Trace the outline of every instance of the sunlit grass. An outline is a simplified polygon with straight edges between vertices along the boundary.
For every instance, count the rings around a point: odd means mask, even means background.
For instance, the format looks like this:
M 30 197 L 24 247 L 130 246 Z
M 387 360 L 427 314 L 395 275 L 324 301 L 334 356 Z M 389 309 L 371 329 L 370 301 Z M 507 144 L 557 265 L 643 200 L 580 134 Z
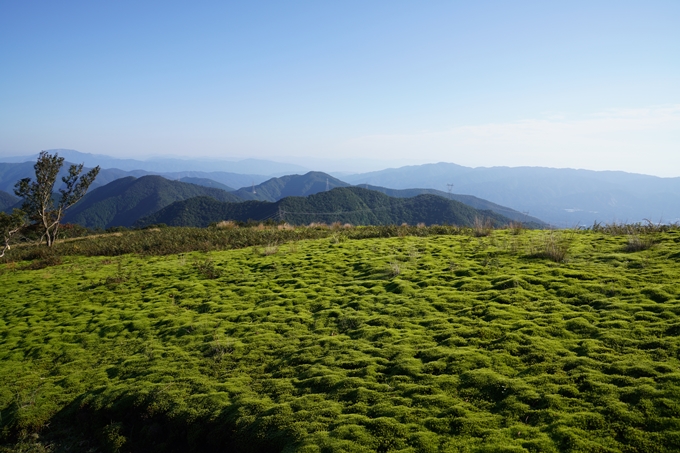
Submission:
M 601 231 L 556 232 L 497 230 L 479 237 L 472 230 L 453 235 L 400 235 L 396 226 L 392 238 L 352 238 L 347 229 L 322 230 L 326 236 L 315 239 L 296 238 L 294 230 L 277 230 L 277 238 L 262 229 L 257 246 L 223 251 L 105 256 L 58 255 L 61 260 L 36 269 L 32 263 L 50 259 L 50 254 L 0 264 L 0 424 L 7 451 L 85 451 L 92 449 L 115 451 L 212 451 L 672 451 L 680 449 L 680 232 L 676 229 L 652 232 L 655 247 L 627 252 L 628 233 Z M 539 254 L 551 235 L 569 235 L 565 260 Z M 274 253 L 263 251 L 277 243 Z

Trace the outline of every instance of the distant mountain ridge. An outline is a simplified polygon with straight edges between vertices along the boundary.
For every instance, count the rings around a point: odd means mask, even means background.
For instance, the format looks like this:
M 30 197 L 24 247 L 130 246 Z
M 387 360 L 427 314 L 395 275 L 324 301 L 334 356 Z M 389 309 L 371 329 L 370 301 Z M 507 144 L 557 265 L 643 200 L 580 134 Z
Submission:
M 186 178 L 208 179 L 231 188 L 236 187 L 241 187 L 252 184 L 258 184 L 268 179 L 267 176 L 251 174 L 240 174 L 224 172 L 209 172 L 184 171 L 159 174 L 169 180 L 180 180 Z M 14 186 L 18 180 L 28 177 L 34 178 L 35 174 L 33 168 L 34 162 L 12 163 L 0 162 L 0 190 L 10 193 L 14 191 Z M 91 186 L 92 189 L 105 185 L 117 179 L 132 176 L 137 178 L 148 175 L 157 175 L 158 173 L 142 170 L 126 171 L 115 168 L 102 168 Z M 58 189 L 62 176 L 66 176 L 69 166 L 74 162 L 66 161 L 59 175 L 57 187 Z
M 180 181 L 168 180 L 159 176 L 143 175 L 138 178 L 129 176 L 116 179 L 112 178 L 128 173 L 115 169 L 105 169 L 101 172 L 92 188 L 86 197 L 68 211 L 64 220 L 93 228 L 108 228 L 114 226 L 132 226 L 139 218 L 147 216 L 174 202 L 200 196 L 210 196 L 220 201 L 239 202 L 249 200 L 254 200 L 275 202 L 290 196 L 302 197 L 315 194 L 339 187 L 349 187 L 347 183 L 322 172 L 309 172 L 303 175 L 289 175 L 269 179 L 259 184 L 231 191 L 224 190 L 231 188 L 208 178 L 183 177 Z M 534 227 L 547 226 L 542 221 L 502 206 L 474 197 L 446 193 L 432 189 L 414 189 L 398 190 L 371 186 L 367 188 L 398 198 L 408 198 L 423 194 L 429 194 L 459 201 L 480 210 L 489 210 L 514 220 L 530 224 Z M 26 167 L 26 164 L 3 164 L 7 166 L 17 166 Z M 23 170 L 32 172 L 32 166 Z
M 339 222 L 360 225 L 398 224 L 407 223 L 413 225 L 418 223 L 433 224 L 454 224 L 464 226 L 472 225 L 476 218 L 487 218 L 496 225 L 508 224 L 511 219 L 490 211 L 480 211 L 457 201 L 445 199 L 439 196 L 426 194 L 410 198 L 395 198 L 376 191 L 355 187 L 339 187 L 329 191 L 317 193 L 306 197 L 286 197 L 276 202 L 258 201 L 249 201 L 238 203 L 222 203 L 207 197 L 193 198 L 173 203 L 151 215 L 140 219 L 135 225 L 139 227 L 162 223 L 172 226 L 190 226 L 205 227 L 211 223 L 225 220 L 248 221 L 262 221 L 271 219 L 296 224 L 307 224 L 313 222 Z
M 230 192 L 236 191 L 236 189 L 208 178 L 188 177 L 184 177 L 179 179 L 180 182 L 182 182 L 199 185 L 201 186 L 208 187 L 216 188 Z
M 417 187 L 444 189 L 451 183 L 457 193 L 472 195 L 532 215 L 559 227 L 571 227 L 579 225 L 590 225 L 594 222 L 608 223 L 617 222 L 639 222 L 646 218 L 653 221 L 680 222 L 680 178 L 665 178 L 631 173 L 533 167 L 487 167 L 471 168 L 449 163 L 439 163 L 388 169 L 376 172 L 347 176 L 345 180 L 353 184 L 368 184 L 398 189 Z
M 154 158 L 147 160 L 124 159 L 98 154 L 83 153 L 75 150 L 67 149 L 52 149 L 47 151 L 53 154 L 57 153 L 68 161 L 82 163 L 89 167 L 99 166 L 103 168 L 115 168 L 126 171 L 142 170 L 155 173 L 172 173 L 190 171 L 213 172 L 225 172 L 243 174 L 262 174 L 272 176 L 284 175 L 292 173 L 310 171 L 306 168 L 298 165 L 259 159 L 246 159 L 233 161 L 216 159 L 204 159 Z M 17 163 L 36 160 L 38 154 L 27 156 L 16 156 L 0 158 L 0 162 Z

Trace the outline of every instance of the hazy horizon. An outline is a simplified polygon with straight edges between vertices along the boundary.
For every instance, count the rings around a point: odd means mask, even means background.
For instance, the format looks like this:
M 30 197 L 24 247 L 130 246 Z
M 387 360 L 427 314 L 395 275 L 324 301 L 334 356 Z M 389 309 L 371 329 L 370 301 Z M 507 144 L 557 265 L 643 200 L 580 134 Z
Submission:
M 298 164 L 314 170 L 357 172 L 445 161 L 469 167 L 526 166 L 622 171 L 666 177 L 680 177 L 680 35 L 680 3 L 672 1 L 632 2 L 572 2 L 560 5 L 526 1 L 511 3 L 390 2 L 294 3 L 261 2 L 248 4 L 215 2 L 187 5 L 176 1 L 155 5 L 126 1 L 111 3 L 68 1 L 56 3 L 6 3 L 0 6 L 0 54 L 4 62 L 0 78 L 0 157 L 32 155 L 43 149 L 67 148 L 87 153 L 142 160 L 159 156 L 237 160 L 251 158 Z

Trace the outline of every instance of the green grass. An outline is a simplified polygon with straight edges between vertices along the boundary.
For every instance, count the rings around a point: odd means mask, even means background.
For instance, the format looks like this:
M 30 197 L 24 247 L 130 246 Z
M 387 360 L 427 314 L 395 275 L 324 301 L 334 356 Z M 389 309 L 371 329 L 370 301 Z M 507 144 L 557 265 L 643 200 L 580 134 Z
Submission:
M 491 231 L 487 237 L 471 234 L 435 235 L 433 230 L 412 229 L 417 236 L 362 238 L 359 233 L 325 230 L 326 237 L 303 240 L 291 234 L 292 243 L 263 236 L 255 247 L 161 255 L 92 256 L 97 240 L 91 238 L 87 254 L 65 243 L 56 260 L 39 269 L 17 255 L 0 267 L 0 427 L 5 451 L 393 451 L 548 452 L 552 451 L 633 452 L 676 451 L 680 449 L 680 233 L 678 228 L 652 232 L 655 247 L 629 252 L 627 235 L 608 231 L 542 232 Z M 542 247 L 556 243 L 565 249 L 556 261 Z

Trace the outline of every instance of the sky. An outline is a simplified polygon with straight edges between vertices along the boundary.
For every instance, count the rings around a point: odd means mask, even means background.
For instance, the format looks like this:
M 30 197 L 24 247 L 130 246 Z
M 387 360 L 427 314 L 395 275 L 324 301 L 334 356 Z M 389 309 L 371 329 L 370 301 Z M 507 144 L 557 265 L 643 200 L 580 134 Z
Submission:
M 325 166 L 319 170 L 332 171 L 334 163 L 370 169 L 441 161 L 470 166 L 537 166 L 629 171 L 667 177 L 680 177 L 680 1 L 400 1 L 193 1 L 6 1 L 0 2 L 0 158 L 59 148 L 130 158 L 167 155 L 189 157 L 256 158 Z

